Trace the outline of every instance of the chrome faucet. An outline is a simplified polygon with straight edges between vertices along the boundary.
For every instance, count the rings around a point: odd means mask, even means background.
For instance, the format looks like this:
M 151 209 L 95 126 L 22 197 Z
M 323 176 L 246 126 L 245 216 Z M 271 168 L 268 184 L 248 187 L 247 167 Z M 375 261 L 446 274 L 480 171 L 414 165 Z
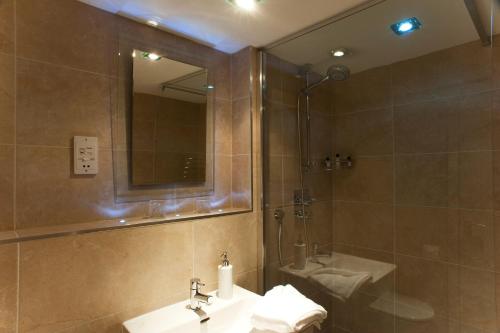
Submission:
M 201 309 L 201 304 L 209 304 L 209 306 L 212 302 L 213 297 L 208 295 L 203 294 L 200 292 L 200 288 L 206 284 L 201 283 L 201 280 L 198 278 L 194 278 L 190 280 L 190 308 L 195 311 Z

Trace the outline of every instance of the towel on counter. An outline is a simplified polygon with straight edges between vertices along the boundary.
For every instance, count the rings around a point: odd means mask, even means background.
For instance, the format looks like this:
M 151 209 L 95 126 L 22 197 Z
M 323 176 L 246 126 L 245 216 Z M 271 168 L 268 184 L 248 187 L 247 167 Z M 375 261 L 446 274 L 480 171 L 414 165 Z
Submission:
M 351 297 L 353 293 L 359 289 L 362 285 L 371 280 L 371 274 L 366 272 L 356 272 L 330 267 L 315 270 L 309 277 L 309 279 L 323 287 L 328 294 L 339 299 L 344 302 Z
M 327 317 L 326 309 L 307 298 L 290 285 L 285 286 L 277 286 L 268 292 L 259 300 L 255 306 L 251 321 L 254 328 L 258 330 L 269 331 L 280 333 L 291 333 L 300 332 L 307 327 L 314 326 L 319 327 L 323 320 Z

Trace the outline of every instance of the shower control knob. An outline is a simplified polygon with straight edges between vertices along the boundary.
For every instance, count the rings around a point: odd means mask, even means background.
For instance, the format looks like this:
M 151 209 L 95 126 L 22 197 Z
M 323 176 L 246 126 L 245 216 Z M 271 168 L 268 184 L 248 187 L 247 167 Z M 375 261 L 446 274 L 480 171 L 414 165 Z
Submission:
M 281 222 L 281 221 L 284 217 L 285 214 L 283 210 L 279 209 L 276 209 L 274 212 L 274 216 L 275 220 L 277 220 Z

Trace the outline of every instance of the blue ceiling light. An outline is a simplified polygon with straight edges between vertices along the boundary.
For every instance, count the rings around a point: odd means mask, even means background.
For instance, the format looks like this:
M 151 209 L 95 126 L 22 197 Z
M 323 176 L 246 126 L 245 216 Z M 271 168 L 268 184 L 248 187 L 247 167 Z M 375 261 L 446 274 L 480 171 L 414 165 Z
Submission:
M 410 33 L 421 28 L 422 26 L 421 22 L 415 17 L 411 17 L 413 18 L 408 18 L 400 21 L 392 25 L 391 26 L 391 30 L 396 34 L 399 36 L 402 36 Z

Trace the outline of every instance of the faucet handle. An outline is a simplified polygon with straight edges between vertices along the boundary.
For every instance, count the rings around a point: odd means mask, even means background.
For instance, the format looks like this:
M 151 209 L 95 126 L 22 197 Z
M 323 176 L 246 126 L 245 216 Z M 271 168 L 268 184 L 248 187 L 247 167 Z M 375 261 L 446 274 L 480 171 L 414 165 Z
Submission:
M 205 286 L 205 284 L 201 282 L 202 281 L 198 278 L 192 278 L 190 281 L 191 289 L 194 290 L 198 291 L 200 287 Z

